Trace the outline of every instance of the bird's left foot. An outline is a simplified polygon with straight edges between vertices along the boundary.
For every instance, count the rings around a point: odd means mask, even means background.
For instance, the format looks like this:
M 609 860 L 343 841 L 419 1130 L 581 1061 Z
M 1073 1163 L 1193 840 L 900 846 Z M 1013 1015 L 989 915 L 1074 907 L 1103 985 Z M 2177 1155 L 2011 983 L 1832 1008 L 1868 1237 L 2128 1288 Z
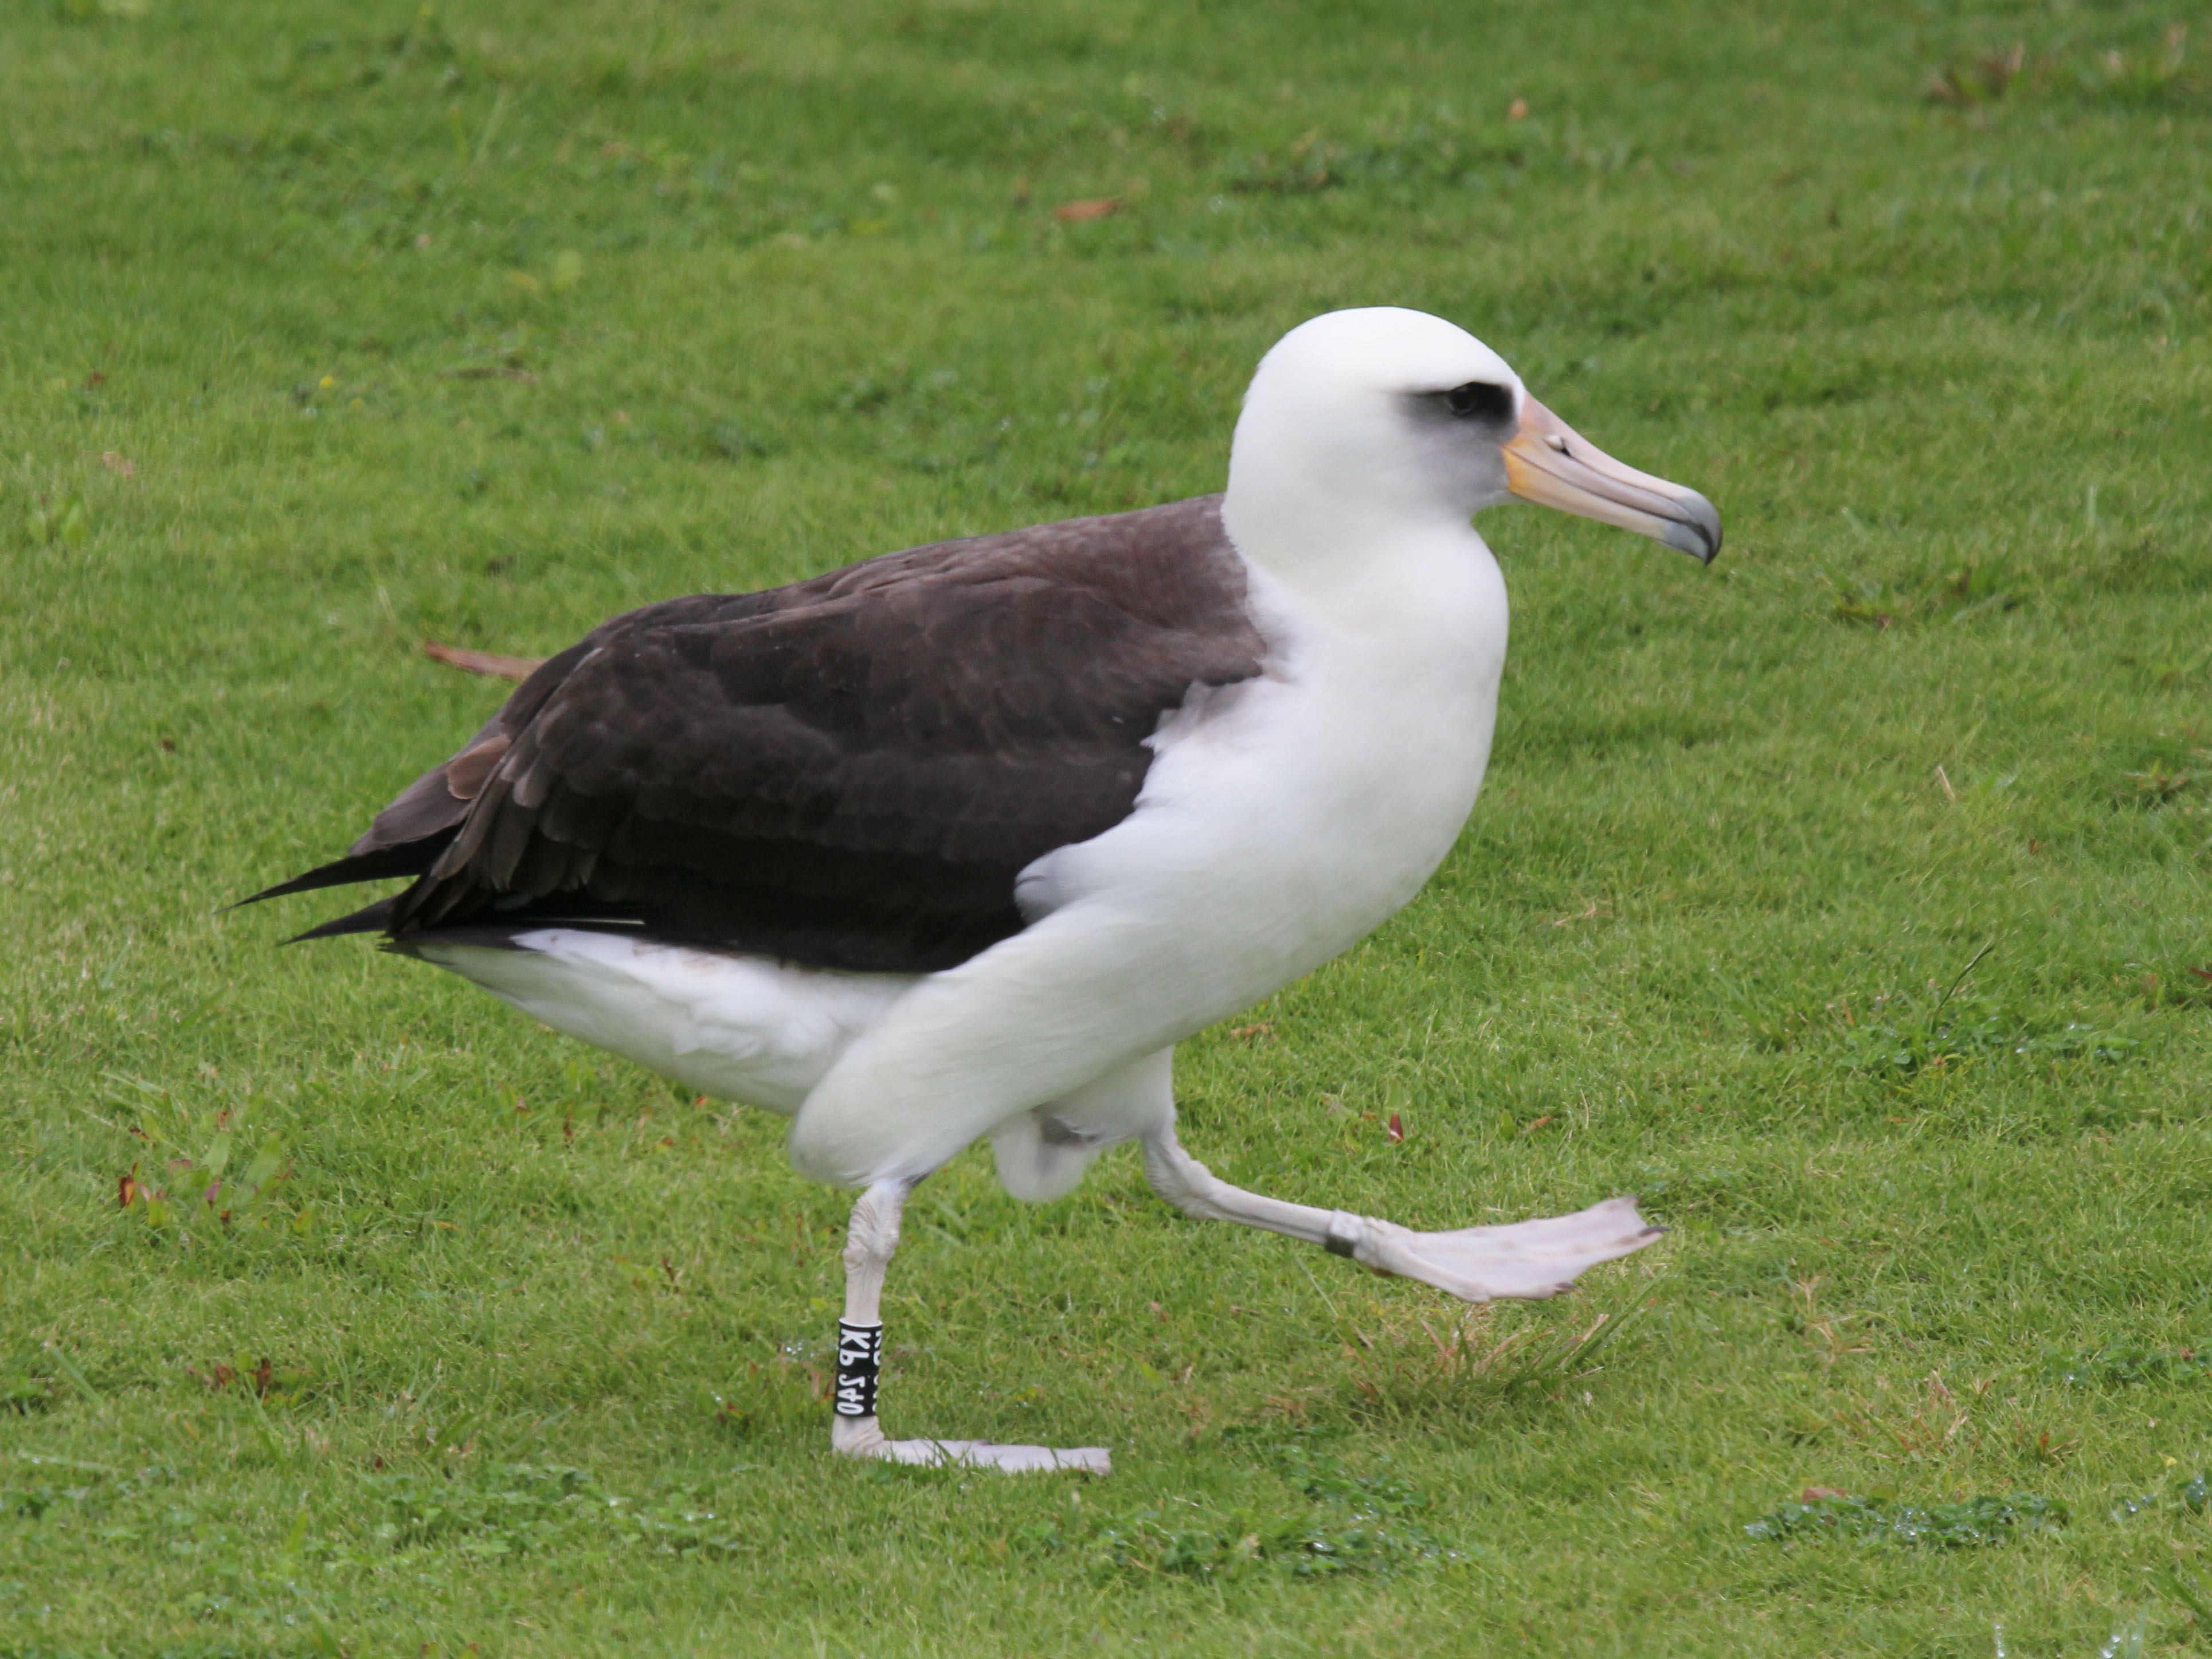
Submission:
M 1078 1470 L 1102 1475 L 1110 1473 L 1110 1455 L 1106 1448 L 1064 1449 L 965 1440 L 891 1440 L 884 1434 L 876 1417 L 833 1417 L 833 1449 L 843 1455 L 879 1459 L 913 1466 L 989 1468 L 1008 1472 L 1042 1472 Z
M 1593 1266 L 1631 1253 L 1656 1240 L 1664 1231 L 1643 1220 L 1632 1195 L 1609 1199 L 1571 1215 L 1424 1234 L 1385 1221 L 1346 1216 L 1333 1218 L 1327 1247 L 1382 1273 L 1419 1280 L 1470 1301 L 1546 1298 L 1570 1288 L 1577 1274 Z

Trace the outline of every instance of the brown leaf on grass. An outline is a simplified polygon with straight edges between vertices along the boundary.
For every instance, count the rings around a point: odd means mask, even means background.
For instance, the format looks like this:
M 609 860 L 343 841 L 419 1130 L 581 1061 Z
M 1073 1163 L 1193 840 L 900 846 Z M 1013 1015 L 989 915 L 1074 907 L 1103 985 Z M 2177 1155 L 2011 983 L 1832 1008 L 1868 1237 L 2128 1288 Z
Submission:
M 1061 222 L 1079 222 L 1100 219 L 1118 211 L 1124 204 L 1121 198 L 1074 199 L 1055 205 L 1052 210 L 1052 216 Z
M 2194 975 L 2212 982 L 2212 968 L 2193 967 L 2187 970 Z
M 1400 1115 L 1395 1112 L 1390 1115 L 1386 1129 L 1387 1139 L 1393 1143 L 1402 1142 L 1405 1137 Z
M 257 1395 L 265 1396 L 269 1392 L 273 1373 L 270 1361 L 264 1355 L 252 1374 L 252 1380 Z
M 1835 1501 L 1845 1499 L 1849 1494 L 1839 1489 L 1808 1485 L 1802 1492 L 1800 1502 L 1809 1504 L 1823 1501 Z
M 119 1176 L 118 1189 L 118 1208 L 128 1210 L 142 1190 L 135 1177 L 138 1166 L 135 1162 L 131 1170 Z
M 1231 1038 L 1239 1040 L 1250 1040 L 1272 1036 L 1273 1029 L 1270 1022 L 1257 1022 L 1230 1029 L 1227 1034 Z
M 434 660 L 474 673 L 518 681 L 525 679 L 541 665 L 543 659 L 529 659 L 447 646 L 426 640 L 419 647 L 422 654 Z
M 135 463 L 117 451 L 108 451 L 100 453 L 100 459 L 105 467 L 128 480 L 135 476 Z
M 1508 122 L 1522 120 L 1528 114 L 1528 106 L 1525 98 L 1516 97 L 1511 102 L 1506 113 Z

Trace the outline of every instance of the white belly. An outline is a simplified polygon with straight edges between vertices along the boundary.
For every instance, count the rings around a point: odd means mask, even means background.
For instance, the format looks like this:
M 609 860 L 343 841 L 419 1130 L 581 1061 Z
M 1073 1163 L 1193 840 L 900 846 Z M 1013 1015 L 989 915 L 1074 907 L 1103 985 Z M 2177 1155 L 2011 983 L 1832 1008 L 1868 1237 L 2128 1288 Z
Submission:
M 813 969 L 578 929 L 548 928 L 519 935 L 512 950 L 426 941 L 416 948 L 421 957 L 459 974 L 528 1015 L 568 1035 L 622 1055 L 705 1094 L 791 1115 L 856 1037 L 914 984 L 913 976 Z

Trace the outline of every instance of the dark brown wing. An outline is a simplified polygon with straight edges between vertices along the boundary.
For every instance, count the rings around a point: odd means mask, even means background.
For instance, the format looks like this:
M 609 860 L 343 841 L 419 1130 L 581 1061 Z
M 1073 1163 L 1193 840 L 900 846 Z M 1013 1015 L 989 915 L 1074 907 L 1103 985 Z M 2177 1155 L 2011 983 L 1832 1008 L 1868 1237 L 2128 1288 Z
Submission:
M 1225 684 L 1258 673 L 1264 645 L 1246 610 L 1243 565 L 1220 531 L 1218 497 L 906 550 L 776 591 L 673 600 L 617 617 L 538 669 L 468 746 L 395 799 L 344 859 L 270 893 L 386 875 L 417 875 L 404 893 L 317 932 L 384 930 L 400 944 L 442 931 L 572 923 L 854 970 L 928 971 L 956 964 L 1023 927 L 1013 897 L 1018 872 L 1048 850 L 1103 833 L 1130 811 L 1152 757 L 1144 741 L 1194 684 Z

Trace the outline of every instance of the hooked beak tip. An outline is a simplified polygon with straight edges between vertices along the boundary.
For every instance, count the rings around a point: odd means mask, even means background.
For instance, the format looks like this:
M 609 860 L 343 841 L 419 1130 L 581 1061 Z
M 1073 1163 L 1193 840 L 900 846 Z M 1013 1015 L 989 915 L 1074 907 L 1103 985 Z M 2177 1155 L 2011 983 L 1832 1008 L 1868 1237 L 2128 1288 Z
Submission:
M 1625 465 L 1580 437 L 1534 398 L 1523 396 L 1518 433 L 1504 447 L 1508 489 L 1515 496 L 1622 527 L 1670 545 L 1709 565 L 1720 550 L 1723 538 L 1719 514 L 1711 501 L 1697 491 Z
M 1678 506 L 1684 517 L 1669 523 L 1664 539 L 1672 545 L 1709 566 L 1720 551 L 1723 541 L 1719 514 L 1711 502 L 1699 493 L 1685 490 Z

